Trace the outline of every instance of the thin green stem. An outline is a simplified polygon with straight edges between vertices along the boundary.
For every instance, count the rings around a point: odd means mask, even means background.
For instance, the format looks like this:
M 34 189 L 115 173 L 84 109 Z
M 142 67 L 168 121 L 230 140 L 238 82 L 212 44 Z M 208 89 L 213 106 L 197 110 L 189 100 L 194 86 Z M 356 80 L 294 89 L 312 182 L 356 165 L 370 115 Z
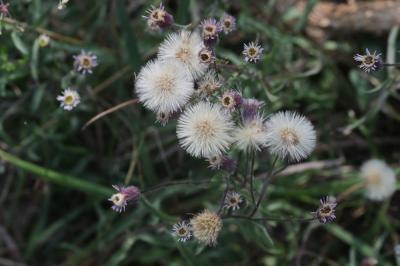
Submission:
M 255 151 L 252 151 L 251 163 L 249 175 L 250 183 L 250 192 L 253 206 L 255 203 L 254 186 L 254 174 L 255 156 Z
M 274 161 L 273 161 L 270 169 L 267 174 L 267 175 L 264 180 L 262 188 L 258 199 L 256 204 L 254 208 L 248 217 L 253 217 L 256 213 L 265 195 L 270 179 L 273 175 L 273 170 L 277 161 L 277 157 L 275 157 Z

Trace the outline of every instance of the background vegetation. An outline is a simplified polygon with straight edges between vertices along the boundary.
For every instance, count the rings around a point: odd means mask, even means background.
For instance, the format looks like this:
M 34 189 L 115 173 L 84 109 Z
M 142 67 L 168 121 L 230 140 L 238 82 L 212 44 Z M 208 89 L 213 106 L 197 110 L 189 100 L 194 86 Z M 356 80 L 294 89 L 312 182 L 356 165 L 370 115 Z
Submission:
M 279 216 L 307 217 L 318 205 L 319 197 L 333 195 L 340 198 L 336 223 L 324 226 L 290 220 L 255 223 L 244 220 L 226 220 L 216 248 L 204 248 L 194 243 L 180 244 L 170 234 L 171 225 L 186 215 L 200 211 L 205 207 L 216 208 L 223 190 L 222 176 L 206 168 L 208 163 L 188 157 L 177 145 L 174 122 L 164 127 L 154 123 L 155 117 L 140 105 L 131 104 L 99 119 L 85 128 L 85 123 L 97 114 L 133 98 L 134 75 L 143 63 L 155 56 L 158 45 L 166 34 L 149 34 L 142 16 L 151 4 L 159 5 L 158 1 L 121 1 L 71 0 L 63 11 L 57 10 L 57 1 L 33 0 L 12 0 L 10 4 L 11 17 L 1 20 L 0 53 L 0 265 L 283 265 L 359 265 L 364 258 L 375 257 L 381 265 L 397 265 L 393 247 L 399 243 L 400 213 L 400 193 L 396 193 L 389 202 L 374 203 L 365 199 L 361 189 L 357 189 L 359 164 L 372 157 L 384 158 L 399 174 L 399 131 L 399 71 L 393 67 L 370 75 L 361 72 L 352 60 L 353 55 L 368 47 L 380 51 L 388 62 L 394 62 L 398 54 L 397 27 L 377 35 L 355 32 L 318 40 L 307 35 L 307 19 L 318 1 L 306 1 L 304 10 L 292 3 L 282 9 L 282 1 L 202 1 L 188 0 L 164 1 L 167 8 L 181 25 L 220 15 L 226 10 L 238 18 L 238 31 L 222 40 L 216 54 L 234 64 L 240 64 L 243 44 L 258 38 L 266 49 L 264 60 L 251 69 L 260 79 L 241 73 L 233 74 L 225 85 L 241 88 L 246 95 L 265 100 L 268 112 L 291 108 L 307 115 L 317 128 L 318 147 L 309 160 L 276 179 L 263 206 L 263 212 Z M 111 184 L 136 184 L 143 191 L 150 190 L 142 200 L 122 214 L 113 213 L 106 199 L 112 194 Z M 73 56 L 83 49 L 91 51 L 98 56 L 100 64 L 90 76 L 82 77 L 72 72 Z M 70 112 L 61 110 L 55 96 L 69 86 L 78 88 L 83 101 L 78 108 Z M 45 32 L 52 38 L 50 47 L 39 48 L 36 37 Z M 267 170 L 263 154 L 256 163 L 256 173 L 261 174 Z M 184 185 L 171 185 L 170 180 Z

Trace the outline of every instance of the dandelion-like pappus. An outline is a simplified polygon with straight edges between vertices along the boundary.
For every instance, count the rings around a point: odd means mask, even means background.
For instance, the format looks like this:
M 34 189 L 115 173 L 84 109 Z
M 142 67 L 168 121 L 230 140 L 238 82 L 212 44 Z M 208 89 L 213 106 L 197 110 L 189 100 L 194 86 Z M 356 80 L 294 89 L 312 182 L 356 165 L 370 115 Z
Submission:
M 204 211 L 198 214 L 189 221 L 192 227 L 194 236 L 197 241 L 203 244 L 211 246 L 215 246 L 217 244 L 217 240 L 219 233 L 222 228 L 222 220 L 219 215 L 215 213 L 208 210 L 204 210 Z

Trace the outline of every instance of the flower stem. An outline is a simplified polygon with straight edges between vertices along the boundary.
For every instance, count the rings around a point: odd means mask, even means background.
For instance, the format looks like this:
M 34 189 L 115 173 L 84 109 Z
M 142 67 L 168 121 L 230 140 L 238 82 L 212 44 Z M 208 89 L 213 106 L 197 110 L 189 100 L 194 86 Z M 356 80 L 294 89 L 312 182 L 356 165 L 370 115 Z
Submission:
M 273 175 L 273 170 L 277 161 L 277 157 L 276 156 L 272 163 L 271 167 L 264 180 L 262 188 L 258 199 L 256 204 L 254 208 L 248 217 L 250 218 L 254 216 L 256 213 L 265 195 L 270 179 Z
M 254 205 L 255 203 L 254 186 L 254 173 L 255 155 L 255 151 L 252 151 L 251 159 L 251 163 L 249 176 L 250 180 L 250 192 L 252 200 L 252 204 Z

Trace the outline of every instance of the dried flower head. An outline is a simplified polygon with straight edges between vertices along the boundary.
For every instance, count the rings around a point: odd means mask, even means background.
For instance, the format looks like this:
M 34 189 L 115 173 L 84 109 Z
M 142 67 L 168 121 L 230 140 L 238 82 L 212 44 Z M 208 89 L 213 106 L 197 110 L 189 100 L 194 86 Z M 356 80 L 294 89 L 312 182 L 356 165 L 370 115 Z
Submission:
M 354 60 L 360 63 L 359 67 L 364 71 L 368 73 L 372 71 L 375 71 L 380 69 L 383 63 L 382 61 L 381 54 L 377 54 L 377 50 L 376 52 L 375 50 L 373 54 L 370 53 L 368 49 L 366 49 L 366 54 L 364 55 L 357 54 L 354 56 Z
M 242 96 L 240 92 L 231 90 L 229 91 L 225 91 L 223 95 L 221 96 L 220 101 L 222 106 L 227 109 L 231 111 L 240 107 L 242 103 Z
M 178 241 L 183 242 L 185 242 L 191 239 L 192 235 L 192 229 L 190 223 L 189 223 L 185 221 L 182 221 L 178 223 L 173 225 L 172 232 L 173 235 L 178 238 Z
M 202 96 L 210 96 L 221 88 L 222 84 L 217 76 L 217 73 L 213 70 L 209 70 L 198 83 L 198 93 Z
M 185 66 L 175 60 L 155 60 L 149 62 L 142 68 L 137 77 L 135 85 L 136 92 L 140 102 L 142 102 L 146 108 L 158 113 L 161 112 L 165 114 L 171 113 L 180 110 L 189 100 L 194 91 L 194 83 L 192 78 L 188 72 Z
M 215 55 L 215 53 L 213 49 L 209 47 L 205 47 L 203 48 L 202 48 L 199 54 L 199 58 L 201 63 L 209 65 L 210 64 L 214 62 L 216 58 Z
M 217 240 L 219 233 L 222 228 L 222 221 L 220 217 L 215 213 L 208 210 L 204 210 L 203 212 L 198 214 L 191 219 L 190 223 L 192 226 L 193 234 L 197 241 L 206 245 L 213 246 L 217 245 Z
M 208 18 L 210 19 L 203 20 L 201 23 L 203 41 L 206 46 L 214 46 L 218 41 L 219 32 L 221 32 L 222 28 L 218 21 L 217 20 L 213 18 Z
M 130 203 L 134 203 L 135 202 L 139 199 L 140 195 L 140 191 L 137 187 L 133 186 L 128 186 L 126 187 L 114 185 L 112 186 L 116 191 L 117 189 L 117 193 L 113 194 L 108 200 L 112 202 L 113 206 L 111 207 L 114 211 L 119 212 L 125 211 L 126 206 Z
M 260 113 L 251 120 L 244 120 L 242 125 L 235 129 L 234 136 L 235 142 L 238 148 L 239 149 L 245 151 L 260 151 L 262 147 L 265 147 L 268 139 L 267 134 L 266 128 L 264 122 L 264 118 Z
M 254 99 L 243 99 L 242 102 L 242 120 L 245 121 L 253 121 L 259 114 L 259 113 L 264 105 L 264 103 L 265 102 Z
M 220 170 L 218 169 L 229 171 L 233 171 L 235 168 L 236 164 L 235 160 L 234 160 L 226 155 L 219 155 L 217 156 L 213 156 L 208 158 L 207 160 L 209 163 L 209 168 L 210 168 L 214 170 Z
M 3 4 L 5 3 L 0 3 L 0 15 L 4 16 L 5 17 L 9 16 L 9 6 L 10 4 L 9 3 Z
M 251 42 L 248 44 L 244 44 L 244 46 L 243 55 L 245 56 L 244 59 L 246 62 L 252 62 L 256 63 L 257 62 L 261 59 L 261 55 L 262 55 L 264 49 L 256 42 Z
M 143 17 L 146 19 L 149 29 L 153 31 L 159 31 L 166 28 L 170 27 L 174 23 L 174 19 L 172 15 L 165 10 L 165 8 L 161 2 L 159 6 L 159 7 L 150 6 L 152 7 L 150 9 L 146 11 L 147 15 Z
M 82 50 L 81 53 L 73 57 L 74 59 L 74 67 L 77 72 L 79 72 L 84 75 L 93 73 L 93 68 L 97 67 L 98 65 L 97 56 L 93 54 L 90 52 L 86 52 Z
M 361 177 L 365 182 L 365 194 L 367 198 L 373 200 L 377 201 L 381 201 L 391 196 L 395 192 L 396 188 L 396 177 L 394 172 L 392 168 L 387 165 L 384 161 L 376 159 L 372 159 L 365 162 L 361 167 Z
M 159 59 L 165 60 L 172 59 L 177 60 L 185 65 L 193 77 L 196 79 L 203 75 L 206 70 L 208 66 L 204 64 L 200 61 L 199 54 L 203 46 L 201 39 L 198 33 L 186 31 L 182 31 L 178 33 L 173 33 L 169 34 L 165 40 L 161 44 L 159 48 L 158 55 Z
M 207 102 L 199 102 L 185 110 L 178 120 L 177 129 L 177 134 L 181 146 L 190 154 L 195 157 L 203 157 L 207 158 L 225 153 L 229 147 L 232 141 L 231 132 L 234 124 L 231 120 L 231 117 L 224 112 L 223 111 L 220 105 Z
M 159 111 L 161 112 L 157 112 L 156 118 L 156 122 L 164 126 L 168 123 L 170 119 L 176 118 L 180 112 L 176 111 L 177 112 L 168 112 L 170 113 L 163 112 Z
M 77 91 L 72 89 L 70 89 L 68 88 L 62 92 L 62 94 L 57 96 L 57 100 L 60 102 L 60 106 L 65 110 L 69 111 L 76 107 L 80 102 L 80 97 Z
M 316 133 L 313 126 L 309 120 L 296 112 L 286 111 L 284 112 L 279 112 L 271 116 L 266 123 L 267 137 L 267 145 L 271 153 L 282 159 L 286 159 L 289 161 L 299 161 L 308 157 L 315 148 L 316 140 Z
M 312 213 L 314 217 L 318 219 L 320 223 L 324 223 L 323 224 L 331 222 L 335 220 L 336 219 L 335 212 L 335 208 L 337 204 L 336 200 L 330 197 L 320 198 L 320 205 L 318 209 L 314 212 Z
M 70 0 L 60 0 L 58 5 L 58 9 L 61 10 L 65 8 L 66 8 L 66 6 L 69 1 Z
M 225 34 L 228 34 L 233 31 L 236 30 L 236 18 L 231 15 L 227 13 L 224 13 L 220 20 L 220 24 Z
M 240 204 L 241 204 L 243 200 L 240 194 L 236 192 L 232 191 L 229 191 L 225 197 L 224 206 L 227 209 L 231 209 L 234 211 L 240 209 Z
M 41 34 L 38 39 L 38 41 L 39 47 L 44 48 L 48 46 L 50 42 L 50 38 L 49 36 L 45 34 Z

